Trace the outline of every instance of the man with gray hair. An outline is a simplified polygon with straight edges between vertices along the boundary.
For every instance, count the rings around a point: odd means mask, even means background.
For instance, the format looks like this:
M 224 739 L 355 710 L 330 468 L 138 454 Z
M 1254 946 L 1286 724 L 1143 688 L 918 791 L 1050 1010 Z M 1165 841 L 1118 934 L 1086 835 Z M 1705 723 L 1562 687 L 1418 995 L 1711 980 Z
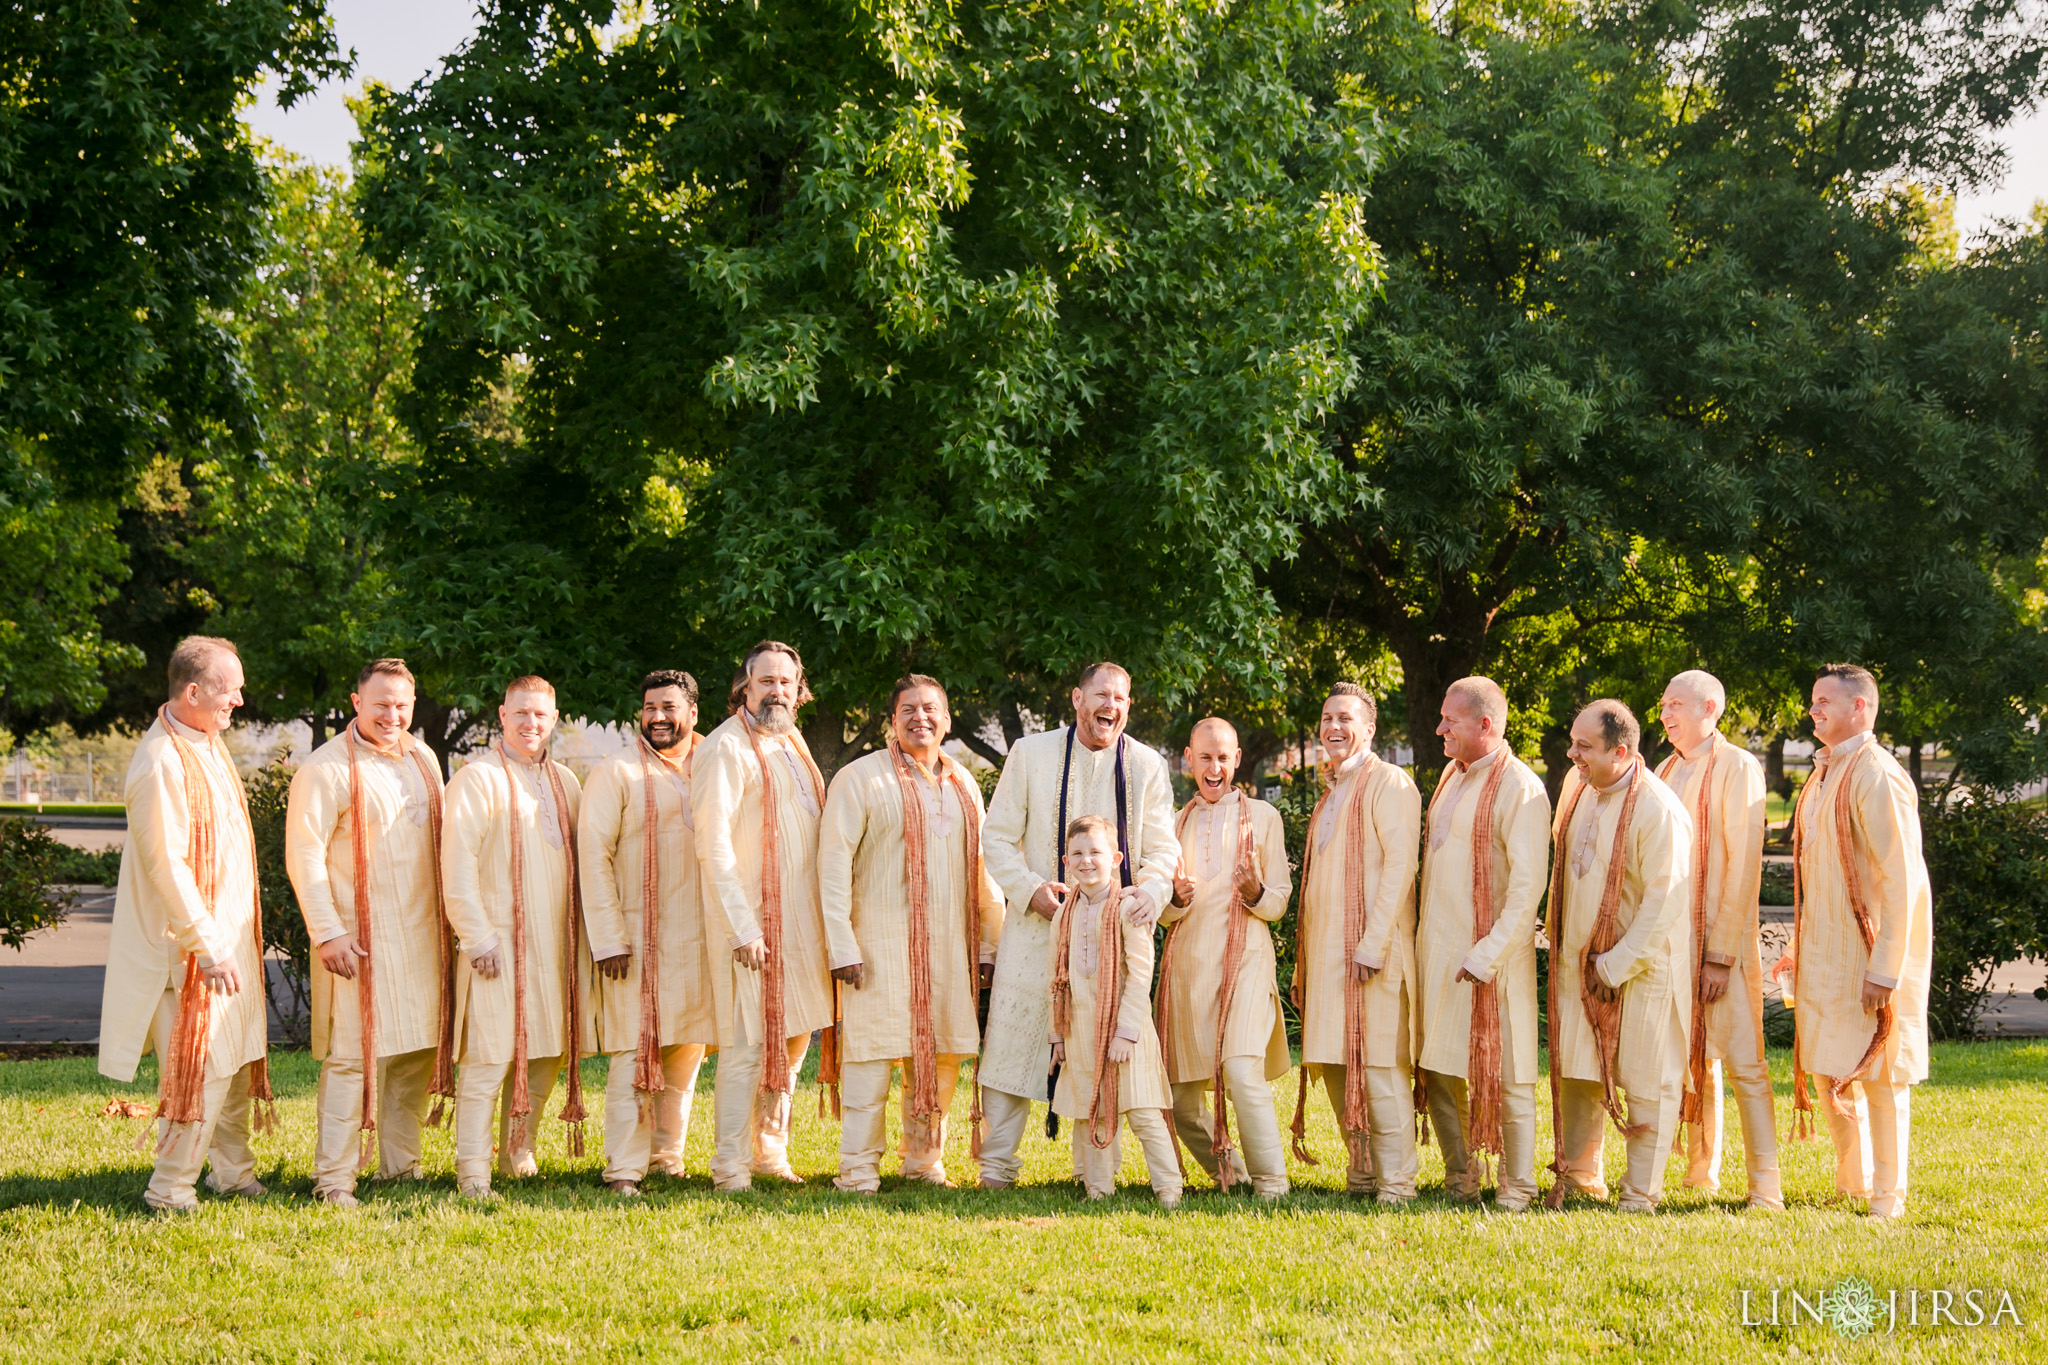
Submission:
M 1718 1189 L 1723 1126 L 1721 1078 L 1724 1065 L 1735 1092 L 1743 1133 L 1748 1206 L 1754 1209 L 1783 1209 L 1771 1081 L 1764 1050 L 1758 894 L 1765 827 L 1766 789 L 1762 767 L 1750 753 L 1720 734 L 1727 698 L 1721 682 L 1710 673 L 1690 669 L 1671 678 L 1660 703 L 1661 722 L 1675 750 L 1657 772 L 1692 817 L 1695 843 L 1688 906 L 1698 959 L 1688 1050 L 1688 1085 L 1681 1116 L 1688 1129 L 1686 1187 Z

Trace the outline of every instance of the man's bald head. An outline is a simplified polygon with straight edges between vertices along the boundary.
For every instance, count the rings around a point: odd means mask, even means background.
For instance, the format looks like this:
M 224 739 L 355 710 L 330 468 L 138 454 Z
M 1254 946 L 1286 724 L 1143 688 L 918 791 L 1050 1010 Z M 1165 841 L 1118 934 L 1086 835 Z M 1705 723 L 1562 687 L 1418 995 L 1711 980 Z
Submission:
M 1220 717 L 1210 716 L 1197 722 L 1190 734 L 1190 746 L 1198 748 L 1205 743 L 1216 743 L 1233 750 L 1240 747 L 1237 731 L 1230 722 Z
M 1193 728 L 1183 758 L 1185 771 L 1195 780 L 1198 796 L 1209 803 L 1219 800 L 1232 789 L 1241 755 L 1240 743 L 1234 726 L 1220 717 L 1211 716 L 1199 721 Z

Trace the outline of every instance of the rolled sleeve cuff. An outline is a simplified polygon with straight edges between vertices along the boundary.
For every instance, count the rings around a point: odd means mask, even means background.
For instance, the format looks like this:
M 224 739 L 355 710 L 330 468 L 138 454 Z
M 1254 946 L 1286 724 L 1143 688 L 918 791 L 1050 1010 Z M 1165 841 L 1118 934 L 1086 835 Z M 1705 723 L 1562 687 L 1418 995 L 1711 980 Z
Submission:
M 1867 984 L 1889 989 L 1896 989 L 1898 982 L 1898 978 L 1884 976 L 1874 973 L 1867 972 L 1864 979 Z
M 1608 967 L 1608 954 L 1603 954 L 1595 959 L 1595 968 L 1602 982 L 1612 989 L 1619 989 L 1624 982 L 1614 979 Z
M 761 928 L 755 927 L 742 934 L 731 935 L 728 939 L 728 949 L 735 951 L 759 940 L 764 936 Z
M 314 941 L 314 946 L 321 946 L 346 936 L 350 932 L 345 928 L 338 928 L 323 934 Z
M 1734 966 L 1736 960 L 1733 955 L 1714 952 L 1703 953 L 1703 960 L 1707 965 L 1722 966 Z
M 835 954 L 829 962 L 829 969 L 835 972 L 850 967 L 860 966 L 864 964 L 864 956 L 856 953 L 846 958 Z
M 472 947 L 465 946 L 465 955 L 471 960 L 481 957 L 493 952 L 499 947 L 501 935 L 494 933 L 480 943 Z
M 1494 976 L 1494 967 L 1490 964 L 1480 962 L 1469 955 L 1461 964 L 1461 970 L 1469 974 L 1481 983 L 1490 983 Z
M 631 950 L 629 945 L 622 943 L 604 944 L 592 943 L 590 952 L 593 961 L 603 961 L 622 956 L 630 956 Z
M 997 960 L 997 950 L 992 947 L 985 947 L 980 950 L 978 964 L 984 966 L 993 966 Z
M 1135 1044 L 1139 1041 L 1138 1030 L 1128 1027 L 1119 1027 L 1114 1034 L 1115 1039 Z
M 1354 954 L 1353 960 L 1357 964 L 1376 972 L 1384 969 L 1385 962 L 1384 955 L 1370 955 L 1362 945 Z

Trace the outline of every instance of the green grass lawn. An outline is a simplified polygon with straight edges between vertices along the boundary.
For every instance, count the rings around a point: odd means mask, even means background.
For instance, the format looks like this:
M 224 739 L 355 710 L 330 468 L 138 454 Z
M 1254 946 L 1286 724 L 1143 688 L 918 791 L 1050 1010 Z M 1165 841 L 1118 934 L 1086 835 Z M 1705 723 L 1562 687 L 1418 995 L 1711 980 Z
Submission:
M 125 816 L 125 805 L 120 803 L 45 802 L 41 803 L 9 802 L 0 802 L 0 815 L 21 814 L 39 814 L 105 817 Z
M 146 1216 L 139 1120 L 98 1116 L 109 1097 L 150 1098 L 154 1072 L 123 1088 L 96 1076 L 86 1058 L 0 1064 L 0 1357 L 41 1360 L 954 1360 L 1549 1359 L 2042 1359 L 2048 1356 L 2048 1206 L 2039 1141 L 2048 1127 L 2048 1043 L 1942 1045 L 1914 1106 L 1911 1208 L 1899 1224 L 1873 1224 L 1834 1196 L 1826 1141 L 1785 1149 L 1786 1214 L 1742 1212 L 1739 1139 L 1730 1132 L 1732 1186 L 1714 1196 L 1674 1189 L 1658 1216 L 1633 1219 L 1596 1206 L 1510 1215 L 1456 1208 L 1440 1197 L 1441 1164 L 1425 1158 L 1423 1197 L 1408 1211 L 1384 1211 L 1338 1192 L 1340 1143 L 1318 1098 L 1312 1142 L 1325 1165 L 1295 1170 L 1298 1194 L 1274 1208 L 1215 1194 L 1198 1174 L 1180 1211 L 1160 1212 L 1129 1155 L 1126 1192 L 1100 1206 L 1078 1204 L 1064 1144 L 1031 1137 L 1025 1187 L 1007 1194 L 906 1188 L 891 1178 L 873 1201 L 831 1191 L 838 1130 L 816 1116 L 814 1091 L 800 1097 L 793 1158 L 808 1187 L 719 1197 L 708 1190 L 709 1089 L 701 1093 L 686 1180 L 650 1179 L 647 1199 L 624 1205 L 598 1188 L 599 1155 L 568 1161 L 558 1123 L 545 1128 L 542 1180 L 501 1182 L 502 1203 L 471 1207 L 453 1195 L 450 1137 L 429 1134 L 429 1183 L 370 1191 L 360 1211 L 330 1211 L 309 1200 L 315 1066 L 301 1053 L 273 1057 L 284 1127 L 257 1144 L 270 1199 L 250 1204 L 206 1198 L 199 1215 L 165 1222 Z M 1888 1289 L 2010 1289 L 2023 1327 L 1925 1329 L 1852 1343 L 1825 1325 L 1744 1329 L 1740 1290 L 1824 1292 L 1849 1275 Z M 966 1176 L 965 1132 L 956 1128 L 950 1169 Z M 1619 1176 L 1619 1141 L 1609 1135 L 1610 1182 Z M 1775 1057 L 1783 1110 L 1790 1061 Z

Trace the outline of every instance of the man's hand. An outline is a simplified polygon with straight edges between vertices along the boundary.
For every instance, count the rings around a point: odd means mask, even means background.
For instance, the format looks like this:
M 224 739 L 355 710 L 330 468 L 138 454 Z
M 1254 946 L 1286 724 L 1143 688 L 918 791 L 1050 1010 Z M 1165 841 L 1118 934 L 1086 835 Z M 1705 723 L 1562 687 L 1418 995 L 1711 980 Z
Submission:
M 1349 965 L 1350 979 L 1361 984 L 1370 982 L 1378 973 L 1380 969 L 1353 960 Z
M 500 973 L 500 964 L 499 949 L 495 947 L 488 951 L 475 955 L 471 960 L 472 969 L 484 980 L 496 980 Z
M 1134 886 L 1124 889 L 1122 894 L 1121 907 L 1126 920 L 1131 924 L 1148 930 L 1155 926 L 1164 908 L 1154 904 L 1151 895 L 1142 888 Z
M 1255 904 L 1263 894 L 1264 886 L 1258 869 L 1253 832 L 1247 823 L 1241 838 L 1237 870 L 1237 887 L 1241 900 L 1247 905 Z
M 1173 906 L 1177 908 L 1185 908 L 1191 904 L 1195 889 L 1193 878 L 1187 877 L 1184 861 L 1177 868 L 1172 884 L 1171 898 Z
M 1788 949 L 1766 973 L 1768 980 L 1777 980 L 1782 974 L 1790 972 L 1796 976 L 1796 962 L 1795 955 Z
M 1028 912 L 1035 914 L 1048 921 L 1052 920 L 1069 893 L 1067 886 L 1059 882 L 1044 882 L 1033 894 L 1027 906 Z
M 1888 1002 L 1895 988 L 1877 985 L 1866 980 L 1862 985 L 1861 1000 L 1863 1011 L 1871 1014 Z
M 1461 966 L 1454 979 L 1454 983 L 1465 983 L 1475 985 L 1485 984 L 1466 968 Z
M 995 964 L 991 962 L 983 962 L 978 965 L 978 990 L 991 990 L 993 986 L 995 977 Z
M 1720 1000 L 1727 991 L 1732 969 L 1730 965 L 1709 963 L 1700 966 L 1699 991 L 1702 1000 L 1709 1003 Z
M 1109 1044 L 1107 1055 L 1110 1063 L 1119 1065 L 1129 1061 L 1135 1053 L 1135 1044 L 1131 1040 L 1120 1037 L 1113 1037 Z
M 1302 981 L 1298 975 L 1289 984 L 1289 1000 L 1298 1013 L 1302 1008 Z
M 861 989 L 864 983 L 864 963 L 854 963 L 847 966 L 832 969 L 831 974 L 834 980 L 850 985 L 857 990 Z
M 607 980 L 622 981 L 628 976 L 631 960 L 631 951 L 629 949 L 617 954 L 597 960 L 594 965 Z
M 1063 1040 L 1055 1040 L 1052 1044 L 1051 1053 L 1052 1067 L 1064 1066 L 1066 1059 L 1066 1052 Z
M 354 935 L 346 933 L 340 937 L 328 941 L 318 946 L 321 962 L 327 971 L 344 979 L 354 979 L 357 975 L 357 959 L 368 959 L 370 953 L 359 946 Z
M 1587 965 L 1585 977 L 1587 987 L 1594 999 L 1610 1003 L 1618 999 L 1619 993 L 1618 989 L 1607 985 L 1604 977 L 1599 970 L 1600 958 L 1596 957 Z
M 768 951 L 764 938 L 758 938 L 733 950 L 733 958 L 737 964 L 747 969 L 757 971 L 763 970 L 768 960 Z
M 209 967 L 201 968 L 202 978 L 212 993 L 225 996 L 239 995 L 242 983 L 238 970 L 232 960 Z

